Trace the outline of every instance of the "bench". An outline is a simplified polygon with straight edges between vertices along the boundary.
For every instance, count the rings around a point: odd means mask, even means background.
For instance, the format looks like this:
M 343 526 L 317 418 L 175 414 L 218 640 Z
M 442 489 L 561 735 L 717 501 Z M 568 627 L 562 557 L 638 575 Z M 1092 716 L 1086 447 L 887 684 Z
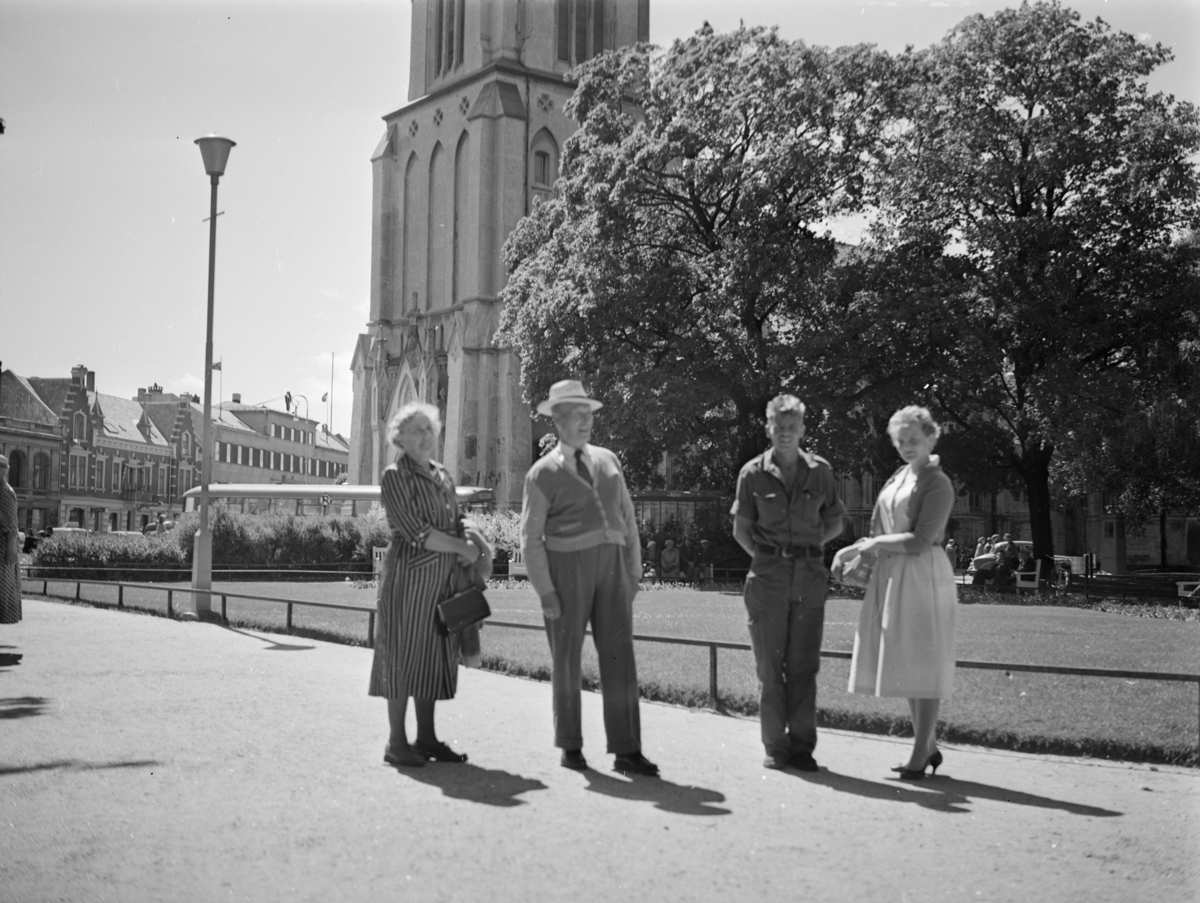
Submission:
M 1015 579 L 1015 588 L 1018 595 L 1020 595 L 1026 590 L 1031 590 L 1036 594 L 1040 593 L 1040 574 L 1043 562 L 1039 558 L 1035 563 L 1035 568 L 1032 572 L 1024 571 L 1017 571 L 1012 574 Z

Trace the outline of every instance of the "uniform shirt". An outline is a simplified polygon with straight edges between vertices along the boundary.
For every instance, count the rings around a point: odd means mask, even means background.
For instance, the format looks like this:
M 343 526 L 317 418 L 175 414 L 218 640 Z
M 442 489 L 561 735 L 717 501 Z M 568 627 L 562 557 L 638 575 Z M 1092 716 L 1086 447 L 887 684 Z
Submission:
M 844 517 L 845 508 L 837 493 L 831 466 L 824 459 L 801 450 L 797 477 L 790 498 L 782 472 L 773 461 L 773 449 L 769 449 L 745 464 L 739 473 L 736 495 L 730 514 L 748 519 L 751 523 L 751 538 L 755 543 L 778 547 L 821 546 L 826 532 Z

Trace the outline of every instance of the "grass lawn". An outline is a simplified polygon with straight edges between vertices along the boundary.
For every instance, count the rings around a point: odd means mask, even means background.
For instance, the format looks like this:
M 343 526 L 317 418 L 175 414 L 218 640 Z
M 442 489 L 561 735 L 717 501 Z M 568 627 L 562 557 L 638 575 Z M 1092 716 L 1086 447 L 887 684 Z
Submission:
M 953 698 L 942 705 L 945 740 L 1030 750 L 1197 764 L 1198 695 L 1197 684 L 959 669 Z M 1200 621 L 1171 621 L 1073 608 L 1026 605 L 959 605 L 957 628 L 957 658 L 969 660 L 1200 674 Z M 652 589 L 640 594 L 635 604 L 635 631 L 640 634 L 748 643 L 744 610 L 739 592 Z M 361 606 L 362 612 L 295 607 L 292 624 L 297 633 L 364 644 L 375 591 L 348 583 L 221 582 L 212 589 Z M 708 704 L 708 649 L 638 642 L 637 655 L 640 683 L 646 697 L 682 704 Z M 820 678 L 819 702 L 824 724 L 871 732 L 904 733 L 909 728 L 905 701 L 847 694 L 848 661 L 825 659 Z M 549 657 L 544 633 L 492 626 L 484 630 L 485 667 L 537 677 L 548 675 Z M 750 715 L 757 711 L 757 683 L 750 651 L 722 650 L 718 653 L 719 691 L 725 708 Z M 489 589 L 493 620 L 541 625 L 540 607 L 531 588 Z M 856 600 L 832 599 L 827 604 L 823 649 L 851 651 L 861 603 Z M 276 603 L 228 599 L 231 624 L 283 630 L 286 608 Z M 129 588 L 124 593 L 125 606 L 166 614 L 166 592 Z M 83 586 L 81 599 L 101 604 L 116 603 L 116 588 Z M 597 673 L 594 650 L 585 644 L 584 679 L 595 685 Z M 51 595 L 74 597 L 75 585 L 50 583 Z M 189 607 L 186 594 L 175 593 L 176 611 Z M 26 591 L 42 588 L 40 582 L 28 581 Z

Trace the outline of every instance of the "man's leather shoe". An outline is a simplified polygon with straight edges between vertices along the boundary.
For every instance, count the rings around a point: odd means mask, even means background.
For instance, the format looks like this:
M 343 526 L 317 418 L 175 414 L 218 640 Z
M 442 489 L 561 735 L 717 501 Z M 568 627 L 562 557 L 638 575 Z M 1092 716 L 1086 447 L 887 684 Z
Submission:
M 656 777 L 660 774 L 658 766 L 645 758 L 641 752 L 635 752 L 627 754 L 617 755 L 614 760 L 614 770 L 623 774 L 635 774 Z
M 789 757 L 784 755 L 768 755 L 764 758 L 763 765 L 764 768 L 776 770 L 783 770 L 787 768 L 790 763 Z
M 570 750 L 564 749 L 561 755 L 560 764 L 564 767 L 575 770 L 585 770 L 588 766 L 585 758 L 579 749 Z
M 811 753 L 805 752 L 795 752 L 790 756 L 788 764 L 800 771 L 811 772 L 815 772 L 819 770 L 819 766 Z

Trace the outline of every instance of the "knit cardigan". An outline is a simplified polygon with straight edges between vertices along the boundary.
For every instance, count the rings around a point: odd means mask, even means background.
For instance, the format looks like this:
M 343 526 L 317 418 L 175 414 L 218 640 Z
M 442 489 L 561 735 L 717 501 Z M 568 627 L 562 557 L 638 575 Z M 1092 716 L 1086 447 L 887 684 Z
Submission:
M 937 456 L 931 456 L 928 463 L 917 475 L 916 487 L 907 503 L 910 530 L 898 535 L 906 536 L 902 549 L 891 549 L 914 555 L 933 545 L 941 546 L 944 542 L 946 528 L 955 498 L 955 491 L 951 481 L 942 470 Z M 907 465 L 896 470 L 878 494 L 872 517 L 870 535 L 874 537 L 882 534 L 882 503 L 883 491 L 900 477 Z

